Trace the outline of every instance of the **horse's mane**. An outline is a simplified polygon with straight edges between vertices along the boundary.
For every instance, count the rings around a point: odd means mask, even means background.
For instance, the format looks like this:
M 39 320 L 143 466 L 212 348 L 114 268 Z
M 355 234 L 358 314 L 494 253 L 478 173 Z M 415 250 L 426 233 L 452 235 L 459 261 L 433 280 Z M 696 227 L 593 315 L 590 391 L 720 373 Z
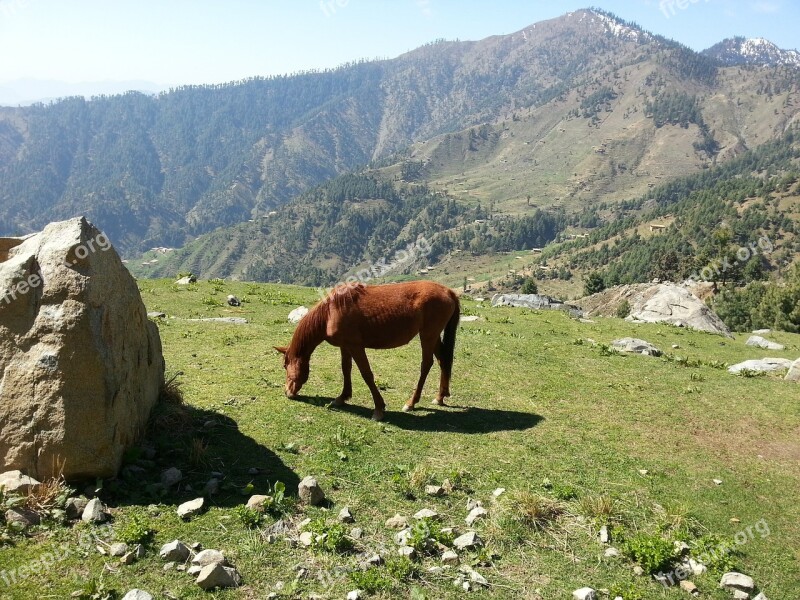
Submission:
M 299 323 L 292 338 L 290 347 L 295 355 L 309 355 L 319 341 L 320 331 L 325 331 L 331 306 L 341 309 L 350 304 L 366 291 L 366 287 L 360 283 L 353 284 L 341 284 L 333 288 L 325 298 L 312 307 Z

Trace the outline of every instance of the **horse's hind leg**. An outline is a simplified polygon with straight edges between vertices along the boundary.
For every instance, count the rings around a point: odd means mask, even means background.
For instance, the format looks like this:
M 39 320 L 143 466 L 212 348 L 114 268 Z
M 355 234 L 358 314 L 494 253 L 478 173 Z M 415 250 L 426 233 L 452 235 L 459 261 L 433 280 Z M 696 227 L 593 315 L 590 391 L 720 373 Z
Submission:
M 440 383 L 438 393 L 436 397 L 432 402 L 440 406 L 445 406 L 445 398 L 450 397 L 450 388 L 449 390 L 450 379 L 449 374 L 444 371 L 446 370 L 441 370 L 440 377 Z M 441 369 L 441 358 L 442 344 L 441 340 L 438 340 L 434 350 L 434 354 Z
M 420 370 L 420 376 L 415 390 L 412 396 L 403 407 L 403 411 L 406 412 L 414 409 L 415 405 L 419 402 L 426 379 L 433 364 L 434 349 L 438 341 L 438 337 L 433 339 L 425 339 L 421 338 L 422 354 L 422 360 Z
M 373 374 L 364 348 L 352 348 L 350 351 L 353 359 L 354 359 L 364 380 L 372 394 L 375 407 L 372 419 L 378 421 L 383 419 L 385 412 L 385 403 L 375 383 Z
M 340 348 L 341 356 L 341 364 L 343 379 L 343 388 L 341 394 L 332 402 L 337 406 L 341 406 L 345 404 L 347 400 L 351 399 L 352 395 L 352 381 L 351 377 L 352 367 L 352 355 L 350 351 L 344 348 Z

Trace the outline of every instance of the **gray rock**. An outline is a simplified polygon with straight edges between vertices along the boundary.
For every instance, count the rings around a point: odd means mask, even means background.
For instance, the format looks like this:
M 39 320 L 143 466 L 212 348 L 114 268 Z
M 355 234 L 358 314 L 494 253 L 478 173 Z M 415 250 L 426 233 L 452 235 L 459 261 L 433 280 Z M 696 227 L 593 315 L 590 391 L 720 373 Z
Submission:
M 23 529 L 40 524 L 40 517 L 36 512 L 20 507 L 16 507 L 6 510 L 5 515 L 5 519 L 7 523 L 16 525 L 18 528 Z
M 292 323 L 298 323 L 306 316 L 309 311 L 308 307 L 301 306 L 291 311 L 288 316 L 288 321 Z
M 585 587 L 573 591 L 572 596 L 574 600 L 597 600 L 597 595 L 594 589 L 590 587 Z
M 439 514 L 435 511 L 427 508 L 423 508 L 413 515 L 413 519 L 419 520 L 428 519 L 435 520 L 439 519 Z
M 363 531 L 361 528 L 355 527 L 350 532 L 350 537 L 355 540 L 361 539 L 363 535 Z
M 495 294 L 491 300 L 492 307 L 502 306 L 519 307 L 528 308 L 538 310 L 562 310 L 567 312 L 572 316 L 578 318 L 583 316 L 583 310 L 576 306 L 566 304 L 551 297 L 543 295 L 533 294 Z
M 115 543 L 110 546 L 108 552 L 109 555 L 115 557 L 121 557 L 128 552 L 128 545 L 125 543 L 119 542 L 121 543 Z
M 234 295 L 228 295 L 227 299 L 227 303 L 228 305 L 233 307 L 237 307 L 241 306 L 241 301 Z
M 412 532 L 411 528 L 405 528 L 394 535 L 394 540 L 397 545 L 402 546 L 407 545 L 408 540 L 411 536 Z
M 343 507 L 338 514 L 337 518 L 340 522 L 345 523 L 353 523 L 355 520 L 349 508 L 350 507 Z
M 682 580 L 680 583 L 680 588 L 684 591 L 692 595 L 698 595 L 699 591 L 697 587 L 693 582 L 686 580 Z
M 82 522 L 101 523 L 107 520 L 107 515 L 105 511 L 105 507 L 101 501 L 96 497 L 88 502 L 81 516 Z
M 413 547 L 409 546 L 401 546 L 398 550 L 398 554 L 403 557 L 405 557 L 413 560 L 416 555 L 416 551 Z
M 608 547 L 610 548 L 606 548 L 604 552 L 604 556 L 608 558 L 614 558 L 619 557 L 620 553 L 618 549 L 614 547 Z
M 784 350 L 785 346 L 781 344 L 767 340 L 761 336 L 753 335 L 746 341 L 746 345 L 752 347 L 756 347 L 767 350 L 777 351 Z
M 122 600 L 154 600 L 153 596 L 147 592 L 139 589 L 132 589 L 123 596 Z
M 455 551 L 451 550 L 447 550 L 442 554 L 441 559 L 442 563 L 446 565 L 457 565 L 459 562 L 459 555 Z
M 166 313 L 158 311 L 151 311 L 147 312 L 147 317 L 153 319 L 162 319 L 167 317 Z
M 259 512 L 264 512 L 265 508 L 265 503 L 269 497 L 265 495 L 259 495 L 253 495 L 247 500 L 246 506 L 248 509 L 255 510 Z
M 159 556 L 166 561 L 175 562 L 185 562 L 189 557 L 191 553 L 189 548 L 182 542 L 178 540 L 175 540 L 162 546 L 159 552 Z
M 740 590 L 734 590 L 733 592 L 733 596 L 734 600 L 749 600 L 751 595 L 747 592 Z
M 205 485 L 203 490 L 205 495 L 210 497 L 218 494 L 220 490 L 220 480 L 216 478 L 211 478 Z
M 315 478 L 307 475 L 300 483 L 298 489 L 298 494 L 300 499 L 303 503 L 315 506 L 321 504 L 325 499 L 325 494 Z
M 183 479 L 183 473 L 178 469 L 173 467 L 164 471 L 161 475 L 161 481 L 162 485 L 166 488 L 172 487 L 178 483 Z
M 460 550 L 475 548 L 483 545 L 483 542 L 476 532 L 470 531 L 456 538 L 453 542 L 454 547 Z
M 488 511 L 480 506 L 476 506 L 470 511 L 468 515 L 465 519 L 465 521 L 468 526 L 473 526 L 474 522 L 480 519 L 484 518 L 488 516 Z
M 190 275 L 179 279 L 174 283 L 177 285 L 188 285 L 194 283 L 196 283 L 197 279 L 194 275 Z
M 761 591 L 758 595 L 753 598 L 753 600 L 768 600 L 768 599 L 764 593 L 762 592 Z
M 638 576 L 643 576 L 644 574 L 644 569 L 639 565 L 635 565 L 633 568 L 633 573 Z
M 760 329 L 752 331 L 753 334 L 758 335 L 768 335 L 771 333 L 771 329 Z
M 408 527 L 408 520 L 406 517 L 399 514 L 396 514 L 394 517 L 390 518 L 385 522 L 385 527 L 393 529 L 402 529 Z
M 305 547 L 309 547 L 313 545 L 314 541 L 314 534 L 309 531 L 305 531 L 300 534 L 298 539 L 301 544 Z
M 627 337 L 612 341 L 611 346 L 617 350 L 623 352 L 654 356 L 661 356 L 662 351 L 655 346 L 644 340 Z
M 235 568 L 224 566 L 220 564 L 210 564 L 202 568 L 196 581 L 197 585 L 204 590 L 209 590 L 217 588 L 226 588 L 237 587 L 241 585 L 241 576 Z
M 787 370 L 792 367 L 792 361 L 781 358 L 766 358 L 758 360 L 754 359 L 741 362 L 729 367 L 728 372 L 732 374 L 737 374 L 743 371 L 762 372 L 767 372 L 765 373 Z
M 473 322 L 477 321 L 481 318 L 480 317 L 475 315 L 470 315 L 466 316 L 461 316 L 460 318 L 460 322 Z
M 468 498 L 466 506 L 466 511 L 470 511 L 477 507 L 482 506 L 482 502 L 478 500 L 470 498 Z
M 346 595 L 347 600 L 361 600 L 364 596 L 364 594 L 362 590 L 353 590 L 349 592 L 348 591 L 347 597 Z
M 238 317 L 208 317 L 206 318 L 194 318 L 186 319 L 187 321 L 202 322 L 212 322 L 232 324 L 239 325 L 243 325 L 248 324 L 248 320 L 246 318 Z
M 793 362 L 785 378 L 786 381 L 795 382 L 800 382 L 800 358 Z
M 741 573 L 735 572 L 727 572 L 722 577 L 720 583 L 720 587 L 731 591 L 738 590 L 749 593 L 753 591 L 755 587 L 754 580 L 750 577 Z
M 608 528 L 606 525 L 602 525 L 600 529 L 599 534 L 599 539 L 601 543 L 606 544 L 609 542 L 609 535 Z
M 88 503 L 88 498 L 81 496 L 77 497 L 72 497 L 68 498 L 65 504 L 65 511 L 68 518 L 73 519 L 80 519 Z
M 426 485 L 424 490 L 427 495 L 437 497 L 445 495 L 445 490 L 442 486 L 434 485 Z
M 62 475 L 66 480 L 108 478 L 118 475 L 125 452 L 144 429 L 164 381 L 164 359 L 157 325 L 150 320 L 135 281 L 104 234 L 83 217 L 48 224 L 42 232 L 21 238 L 1 238 L 2 256 L 0 263 L 0 290 L 6 290 L 0 315 L 3 342 L 0 346 L 0 369 L 4 381 L 0 389 L 0 463 L 2 470 L 17 469 L 40 480 Z
M 221 564 L 227 567 L 228 563 L 224 555 L 221 551 L 214 549 L 205 549 L 195 555 L 191 561 L 193 565 L 204 567 L 213 564 Z
M 202 511 L 205 505 L 205 500 L 202 496 L 193 500 L 182 503 L 177 509 L 177 515 L 183 519 L 189 519 Z
M 40 482 L 33 478 L 23 474 L 18 470 L 11 470 L 0 474 L 0 491 L 2 491 L 7 495 L 15 494 L 22 495 L 26 495 L 39 486 Z
M 366 559 L 365 564 L 368 566 L 380 566 L 384 564 L 384 560 L 382 556 L 378 554 L 374 554 Z

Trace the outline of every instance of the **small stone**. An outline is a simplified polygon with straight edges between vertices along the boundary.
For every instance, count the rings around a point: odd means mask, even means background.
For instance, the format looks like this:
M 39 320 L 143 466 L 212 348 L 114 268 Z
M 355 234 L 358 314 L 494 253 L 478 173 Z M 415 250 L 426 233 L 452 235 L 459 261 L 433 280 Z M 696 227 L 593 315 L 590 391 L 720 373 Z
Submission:
M 451 550 L 447 550 L 442 554 L 441 559 L 442 563 L 446 565 L 459 565 L 459 555 L 455 551 Z
M 409 528 L 406 528 L 395 534 L 394 539 L 395 543 L 400 546 L 405 546 L 413 531 Z
M 734 600 L 749 600 L 751 595 L 747 592 L 740 590 L 734 590 L 733 592 L 733 596 Z
M 413 547 L 409 546 L 401 546 L 398 550 L 398 554 L 403 557 L 410 559 L 414 559 L 416 555 L 416 551 Z
M 163 567 L 163 571 L 169 571 L 175 568 L 176 564 L 176 562 L 172 561 L 165 563 Z
M 753 598 L 753 600 L 768 600 L 766 596 L 763 592 L 760 592 L 758 595 Z
M 313 521 L 309 518 L 304 518 L 298 525 L 298 529 L 302 530 L 303 529 L 311 523 Z
M 350 530 L 350 537 L 355 540 L 360 540 L 363 535 L 363 529 L 357 527 Z
M 684 541 L 677 540 L 673 542 L 674 552 L 680 556 L 684 555 L 690 551 L 690 546 Z
M 347 593 L 347 600 L 361 600 L 363 597 L 363 592 L 360 590 L 353 590 Z
M 185 562 L 190 557 L 190 550 L 184 543 L 178 540 L 175 540 L 162 546 L 159 552 L 159 556 L 163 559 L 169 561 Z
M 413 515 L 413 518 L 417 520 L 429 519 L 434 520 L 439 518 L 439 514 L 437 512 L 427 508 L 424 508 L 419 511 Z
M 36 488 L 41 485 L 40 482 L 33 478 L 23 474 L 18 470 L 12 470 L 0 473 L 0 490 L 4 491 L 5 495 L 18 495 L 23 496 L 27 495 Z
M 432 485 L 426 485 L 424 490 L 427 495 L 437 497 L 445 495 L 445 490 L 442 486 Z
M 715 478 L 716 479 L 712 479 L 712 482 L 716 485 L 722 485 L 723 481 Z
M 178 483 L 183 479 L 183 473 L 178 469 L 173 467 L 164 471 L 161 475 L 161 481 L 162 485 L 166 488 L 172 487 Z
M 300 483 L 298 489 L 298 494 L 300 499 L 303 503 L 315 506 L 321 504 L 325 499 L 325 494 L 315 478 L 307 475 Z
M 340 522 L 345 523 L 353 523 L 355 520 L 349 508 L 345 507 L 340 510 L 337 517 Z
M 97 497 L 88 502 L 82 514 L 81 520 L 85 522 L 98 523 L 104 522 L 107 518 L 104 505 Z
M 96 545 L 95 548 L 99 554 L 104 556 L 108 554 L 107 549 L 104 547 L 100 545 Z
M 484 518 L 488 515 L 488 511 L 481 506 L 477 506 L 473 508 L 465 519 L 465 521 L 468 526 L 472 526 L 476 520 Z
M 255 510 L 259 512 L 264 512 L 265 507 L 265 503 L 269 497 L 265 495 L 259 495 L 253 495 L 247 500 L 246 506 L 248 509 Z
M 494 490 L 492 494 L 496 498 L 500 497 L 506 490 L 505 488 L 499 487 Z
M 203 567 L 199 565 L 192 565 L 185 571 L 191 576 L 196 577 L 202 571 Z
M 241 301 L 234 295 L 228 295 L 227 300 L 228 305 L 233 307 L 237 307 L 241 306 Z
M 241 583 L 241 577 L 236 569 L 218 564 L 211 564 L 204 567 L 199 574 L 196 581 L 197 585 L 204 590 L 208 590 L 218 588 L 223 588 L 238 587 Z
M 202 496 L 193 500 L 183 503 L 177 508 L 177 515 L 183 519 L 189 519 L 202 511 L 205 504 L 205 500 Z
M 204 495 L 209 496 L 218 495 L 220 488 L 220 480 L 216 478 L 212 478 L 204 485 Z
M 222 564 L 226 566 L 228 565 L 227 561 L 224 555 L 221 551 L 214 549 L 205 549 L 194 556 L 191 564 L 203 567 L 213 564 Z
M 402 529 L 408 527 L 408 519 L 400 514 L 397 514 L 393 517 L 388 519 L 385 523 L 385 527 L 392 529 Z
M 109 555 L 115 557 L 121 557 L 128 552 L 128 545 L 125 543 L 115 543 L 110 546 L 108 553 Z
M 608 547 L 610 548 L 606 548 L 604 552 L 604 556 L 608 558 L 614 558 L 619 557 L 620 553 L 618 549 L 613 547 Z
M 573 591 L 572 596 L 574 600 L 596 600 L 597 596 L 595 590 L 590 587 L 585 587 Z
M 40 517 L 36 512 L 20 507 L 6 509 L 5 516 L 6 522 L 10 524 L 15 524 L 20 529 L 25 529 L 40 523 Z
M 687 580 L 680 581 L 680 588 L 685 591 L 693 595 L 698 595 L 699 591 L 696 585 L 692 582 Z
M 641 566 L 637 565 L 636 564 L 633 568 L 633 570 L 634 574 L 638 576 L 643 576 L 644 574 L 644 570 Z
M 384 559 L 379 554 L 375 554 L 366 559 L 365 564 L 372 566 L 380 566 L 384 564 Z
M 608 528 L 605 524 L 600 528 L 599 535 L 599 539 L 601 543 L 606 544 L 609 542 L 609 535 Z
M 461 550 L 478 547 L 483 545 L 482 541 L 475 531 L 470 531 L 456 538 L 453 542 L 454 547 Z
M 154 600 L 153 596 L 147 592 L 139 589 L 132 589 L 123 596 L 122 600 Z
M 68 498 L 65 504 L 65 509 L 67 517 L 71 519 L 80 519 L 89 501 L 86 497 L 79 496 L 77 497 L 72 497 Z
M 727 572 L 722 577 L 719 586 L 729 590 L 739 590 L 749 593 L 753 591 L 755 587 L 754 580 L 750 577 L 741 573 L 735 572 Z
M 175 282 L 176 285 L 188 285 L 194 283 L 197 281 L 196 276 L 192 275 L 188 275 L 177 280 Z
M 703 564 L 698 562 L 692 558 L 689 558 L 687 562 L 688 566 L 690 570 L 693 575 L 698 576 L 703 574 L 707 571 L 707 567 Z
M 193 551 L 198 552 L 202 550 L 202 545 L 199 541 L 194 541 L 190 546 Z
M 470 581 L 476 584 L 484 586 L 489 586 L 488 581 L 481 574 L 471 568 L 469 572 Z
M 638 471 L 640 475 L 644 476 L 648 475 L 649 471 L 646 469 L 641 469 Z
M 308 547 L 312 546 L 314 542 L 314 535 L 311 531 L 306 531 L 301 533 L 298 539 L 303 546 Z
M 468 512 L 472 510 L 477 507 L 482 506 L 482 502 L 478 500 L 470 498 L 468 498 L 466 505 L 466 509 Z

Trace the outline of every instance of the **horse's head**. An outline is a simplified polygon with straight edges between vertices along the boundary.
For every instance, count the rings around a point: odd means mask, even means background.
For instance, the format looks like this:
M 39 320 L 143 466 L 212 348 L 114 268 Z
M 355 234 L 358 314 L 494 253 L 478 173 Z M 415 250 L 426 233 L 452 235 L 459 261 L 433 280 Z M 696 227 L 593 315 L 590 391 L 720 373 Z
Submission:
M 303 385 L 305 384 L 309 376 L 309 358 L 300 356 L 290 353 L 287 347 L 274 347 L 276 350 L 284 355 L 284 368 L 286 372 L 285 393 L 288 398 L 295 398 Z

